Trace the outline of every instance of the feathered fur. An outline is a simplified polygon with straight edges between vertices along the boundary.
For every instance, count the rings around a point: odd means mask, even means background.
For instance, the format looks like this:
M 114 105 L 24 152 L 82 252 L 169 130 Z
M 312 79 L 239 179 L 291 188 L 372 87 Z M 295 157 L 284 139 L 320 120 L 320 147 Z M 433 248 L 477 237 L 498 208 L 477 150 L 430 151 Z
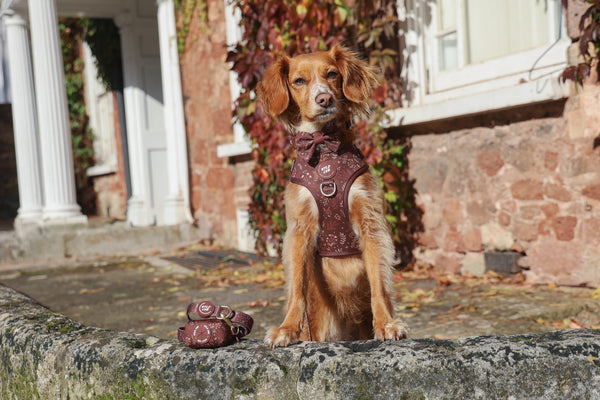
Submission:
M 318 208 L 312 195 L 305 187 L 292 183 L 287 186 L 285 197 L 287 228 L 283 245 L 283 261 L 286 273 L 288 297 L 286 316 L 281 326 L 269 330 L 264 341 L 272 347 L 285 346 L 303 340 L 318 340 L 399 339 L 406 337 L 407 327 L 402 321 L 395 319 L 391 295 L 392 273 L 395 253 L 384 211 L 384 199 L 377 180 L 370 172 L 357 177 L 349 191 L 349 207 L 351 224 L 360 241 L 361 255 L 338 257 L 320 257 L 317 253 L 317 238 L 319 230 Z M 369 103 L 370 96 L 377 83 L 376 75 L 370 66 L 342 47 L 336 45 L 329 51 L 301 55 L 293 58 L 283 57 L 267 68 L 256 93 L 265 110 L 271 117 L 280 119 L 292 135 L 299 131 L 314 132 L 333 122 L 342 127 L 348 126 L 354 119 L 367 117 L 370 108 Z M 352 131 L 344 130 L 342 142 L 351 142 L 355 139 Z

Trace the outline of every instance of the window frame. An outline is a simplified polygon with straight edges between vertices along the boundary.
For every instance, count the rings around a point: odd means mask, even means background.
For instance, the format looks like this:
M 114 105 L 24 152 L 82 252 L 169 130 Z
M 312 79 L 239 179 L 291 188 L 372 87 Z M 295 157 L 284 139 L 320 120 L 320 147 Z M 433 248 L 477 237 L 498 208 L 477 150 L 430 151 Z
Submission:
M 549 41 L 542 46 L 475 64 L 464 65 L 462 29 L 458 25 L 462 23 L 462 10 L 457 11 L 457 46 L 459 65 L 457 69 L 439 72 L 437 41 L 441 34 L 437 32 L 436 3 L 430 0 L 398 0 L 398 14 L 404 25 L 400 32 L 405 44 L 402 56 L 403 69 L 401 75 L 405 83 L 402 108 L 390 112 L 391 124 L 401 124 L 426 122 L 422 107 L 434 113 L 428 120 L 437 120 L 440 113 L 444 118 L 486 111 L 481 107 L 487 107 L 492 110 L 530 103 L 567 97 L 571 92 L 571 85 L 558 85 L 558 76 L 567 65 L 567 48 L 572 44 L 566 33 L 563 11 L 559 0 L 548 0 L 551 9 L 557 11 L 548 13 L 548 33 Z M 468 98 L 487 94 L 494 97 L 493 101 L 486 101 L 485 105 L 479 104 L 468 105 Z M 461 106 L 452 111 L 453 106 L 443 103 L 455 99 L 462 99 Z M 519 98 L 525 92 L 531 92 L 531 95 Z M 439 105 L 439 114 L 436 109 L 435 105 Z

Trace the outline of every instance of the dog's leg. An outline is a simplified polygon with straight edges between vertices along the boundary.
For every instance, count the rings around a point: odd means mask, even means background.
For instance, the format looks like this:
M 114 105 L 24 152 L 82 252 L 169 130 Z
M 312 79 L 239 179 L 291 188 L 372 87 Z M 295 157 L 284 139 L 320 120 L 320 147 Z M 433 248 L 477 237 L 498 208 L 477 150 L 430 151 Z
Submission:
M 284 346 L 298 342 L 305 321 L 306 305 L 306 279 L 314 265 L 316 248 L 316 236 L 318 232 L 318 212 L 312 196 L 308 190 L 295 184 L 290 184 L 287 189 L 285 198 L 287 228 L 283 245 L 283 262 L 286 273 L 288 296 L 288 300 L 286 316 L 280 327 L 270 329 L 266 334 L 265 343 L 271 347 Z
M 406 337 L 408 330 L 406 326 L 402 321 L 394 319 L 394 310 L 391 295 L 394 256 L 395 252 L 384 213 L 383 200 L 379 195 L 378 184 L 370 174 L 366 174 L 358 178 L 350 191 L 350 211 L 352 224 L 358 232 L 362 246 L 364 263 L 369 281 L 371 296 L 371 306 L 373 317 L 374 338 L 381 340 L 398 340 Z

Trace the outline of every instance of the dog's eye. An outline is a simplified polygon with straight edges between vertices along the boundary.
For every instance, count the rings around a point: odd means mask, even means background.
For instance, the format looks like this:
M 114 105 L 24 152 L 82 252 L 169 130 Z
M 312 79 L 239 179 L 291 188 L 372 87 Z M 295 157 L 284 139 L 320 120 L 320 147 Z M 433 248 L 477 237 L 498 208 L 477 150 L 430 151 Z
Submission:
M 302 85 L 306 83 L 306 80 L 302 78 L 298 78 L 292 82 L 296 85 Z
M 326 77 L 328 80 L 331 79 L 335 79 L 338 75 L 338 73 L 334 71 L 329 71 L 331 72 L 328 72 Z

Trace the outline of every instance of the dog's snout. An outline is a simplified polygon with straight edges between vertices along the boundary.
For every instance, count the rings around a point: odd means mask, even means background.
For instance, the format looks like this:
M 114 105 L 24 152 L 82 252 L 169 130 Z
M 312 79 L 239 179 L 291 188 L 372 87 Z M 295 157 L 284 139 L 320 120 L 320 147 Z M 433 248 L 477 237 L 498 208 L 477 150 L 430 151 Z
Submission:
M 330 107 L 333 103 L 333 97 L 331 94 L 327 93 L 321 93 L 316 96 L 315 101 L 318 105 L 324 108 L 326 108 Z

